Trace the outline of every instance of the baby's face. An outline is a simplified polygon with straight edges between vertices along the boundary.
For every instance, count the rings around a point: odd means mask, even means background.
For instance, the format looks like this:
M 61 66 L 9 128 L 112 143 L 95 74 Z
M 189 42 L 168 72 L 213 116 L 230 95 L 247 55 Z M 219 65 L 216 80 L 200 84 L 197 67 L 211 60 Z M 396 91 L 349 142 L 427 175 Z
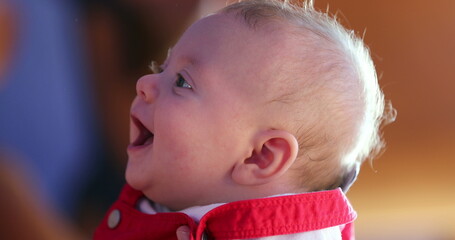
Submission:
M 277 56 L 273 56 L 266 50 L 272 48 L 273 42 L 260 36 L 231 16 L 217 14 L 200 20 L 187 30 L 172 50 L 171 54 L 162 66 L 162 73 L 143 76 L 137 82 L 137 96 L 131 107 L 130 144 L 128 148 L 129 159 L 126 174 L 127 183 L 142 191 L 150 198 L 173 209 L 180 209 L 194 205 L 236 200 L 232 189 L 234 185 L 230 178 L 230 173 L 235 163 L 248 157 L 252 151 L 251 143 L 253 134 L 261 127 L 261 120 L 268 117 L 259 113 L 264 104 L 263 88 L 269 78 L 267 68 Z

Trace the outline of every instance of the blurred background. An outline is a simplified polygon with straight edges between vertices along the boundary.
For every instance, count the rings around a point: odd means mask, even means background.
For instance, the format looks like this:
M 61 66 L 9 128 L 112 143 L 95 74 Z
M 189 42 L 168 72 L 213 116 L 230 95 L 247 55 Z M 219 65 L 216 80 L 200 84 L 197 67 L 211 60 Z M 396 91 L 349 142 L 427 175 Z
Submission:
M 223 0 L 0 0 L 0 212 L 0 239 L 89 239 L 109 206 L 116 198 L 124 182 L 123 173 L 126 162 L 125 148 L 128 143 L 128 117 L 130 103 L 135 94 L 135 81 L 147 72 L 151 60 L 163 61 L 168 48 L 173 45 L 186 27 L 197 19 L 226 5 Z M 455 1 L 451 0 L 398 0 L 315 0 L 316 7 L 337 14 L 342 24 L 363 36 L 371 49 L 386 97 L 391 100 L 398 113 L 397 121 L 383 129 L 388 146 L 384 154 L 370 165 L 364 164 L 358 180 L 348 194 L 359 215 L 356 225 L 358 239 L 380 240 L 384 239 L 455 240 Z

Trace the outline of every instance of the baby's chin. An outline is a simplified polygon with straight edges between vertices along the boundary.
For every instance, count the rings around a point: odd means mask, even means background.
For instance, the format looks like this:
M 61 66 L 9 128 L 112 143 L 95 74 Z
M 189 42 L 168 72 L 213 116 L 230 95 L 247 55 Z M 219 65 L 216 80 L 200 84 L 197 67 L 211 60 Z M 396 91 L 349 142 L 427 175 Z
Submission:
M 174 211 L 178 211 L 186 208 L 192 206 L 191 203 L 175 200 L 177 197 L 158 190 L 153 188 L 150 183 L 139 178 L 137 175 L 129 173 L 127 169 L 125 176 L 127 184 L 129 185 L 134 189 L 142 192 L 147 198 L 153 202 L 166 207 Z
M 129 163 L 128 166 L 126 168 L 125 175 L 125 179 L 128 185 L 129 185 L 133 188 L 139 191 L 144 191 L 147 187 L 147 181 L 140 177 L 140 174 L 139 174 L 135 172 L 133 167 L 129 166 Z
M 179 202 L 172 199 L 167 199 L 165 194 L 154 194 L 153 192 L 147 191 L 142 191 L 146 198 L 153 202 L 154 203 L 167 208 L 168 209 L 172 211 L 178 211 L 183 210 L 192 206 L 191 204 Z

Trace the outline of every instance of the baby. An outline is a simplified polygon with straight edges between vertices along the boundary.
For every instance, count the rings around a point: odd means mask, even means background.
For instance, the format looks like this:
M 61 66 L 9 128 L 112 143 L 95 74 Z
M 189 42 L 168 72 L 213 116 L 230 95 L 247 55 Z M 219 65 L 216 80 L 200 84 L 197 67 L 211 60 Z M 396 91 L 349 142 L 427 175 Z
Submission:
M 127 183 L 118 201 L 111 208 L 95 234 L 95 239 L 176 239 L 175 230 L 182 225 L 189 225 L 191 238 L 230 239 L 262 238 L 267 239 L 354 239 L 351 224 L 356 215 L 343 194 L 356 178 L 361 163 L 382 147 L 378 127 L 383 119 L 384 101 L 378 83 L 374 66 L 368 51 L 361 40 L 326 14 L 317 12 L 309 1 L 302 8 L 276 1 L 245 1 L 228 6 L 216 13 L 198 21 L 187 30 L 170 52 L 168 58 L 160 67 L 153 65 L 154 74 L 141 77 L 137 83 L 137 96 L 131 107 L 130 143 L 128 150 Z

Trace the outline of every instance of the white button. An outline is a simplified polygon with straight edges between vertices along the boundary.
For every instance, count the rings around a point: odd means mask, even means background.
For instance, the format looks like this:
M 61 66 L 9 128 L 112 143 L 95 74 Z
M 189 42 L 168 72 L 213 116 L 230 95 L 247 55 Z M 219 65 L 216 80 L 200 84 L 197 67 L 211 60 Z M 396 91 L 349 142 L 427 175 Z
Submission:
M 110 214 L 108 218 L 108 227 L 112 229 L 116 227 L 117 227 L 120 222 L 121 219 L 121 215 L 119 210 L 115 209 Z

